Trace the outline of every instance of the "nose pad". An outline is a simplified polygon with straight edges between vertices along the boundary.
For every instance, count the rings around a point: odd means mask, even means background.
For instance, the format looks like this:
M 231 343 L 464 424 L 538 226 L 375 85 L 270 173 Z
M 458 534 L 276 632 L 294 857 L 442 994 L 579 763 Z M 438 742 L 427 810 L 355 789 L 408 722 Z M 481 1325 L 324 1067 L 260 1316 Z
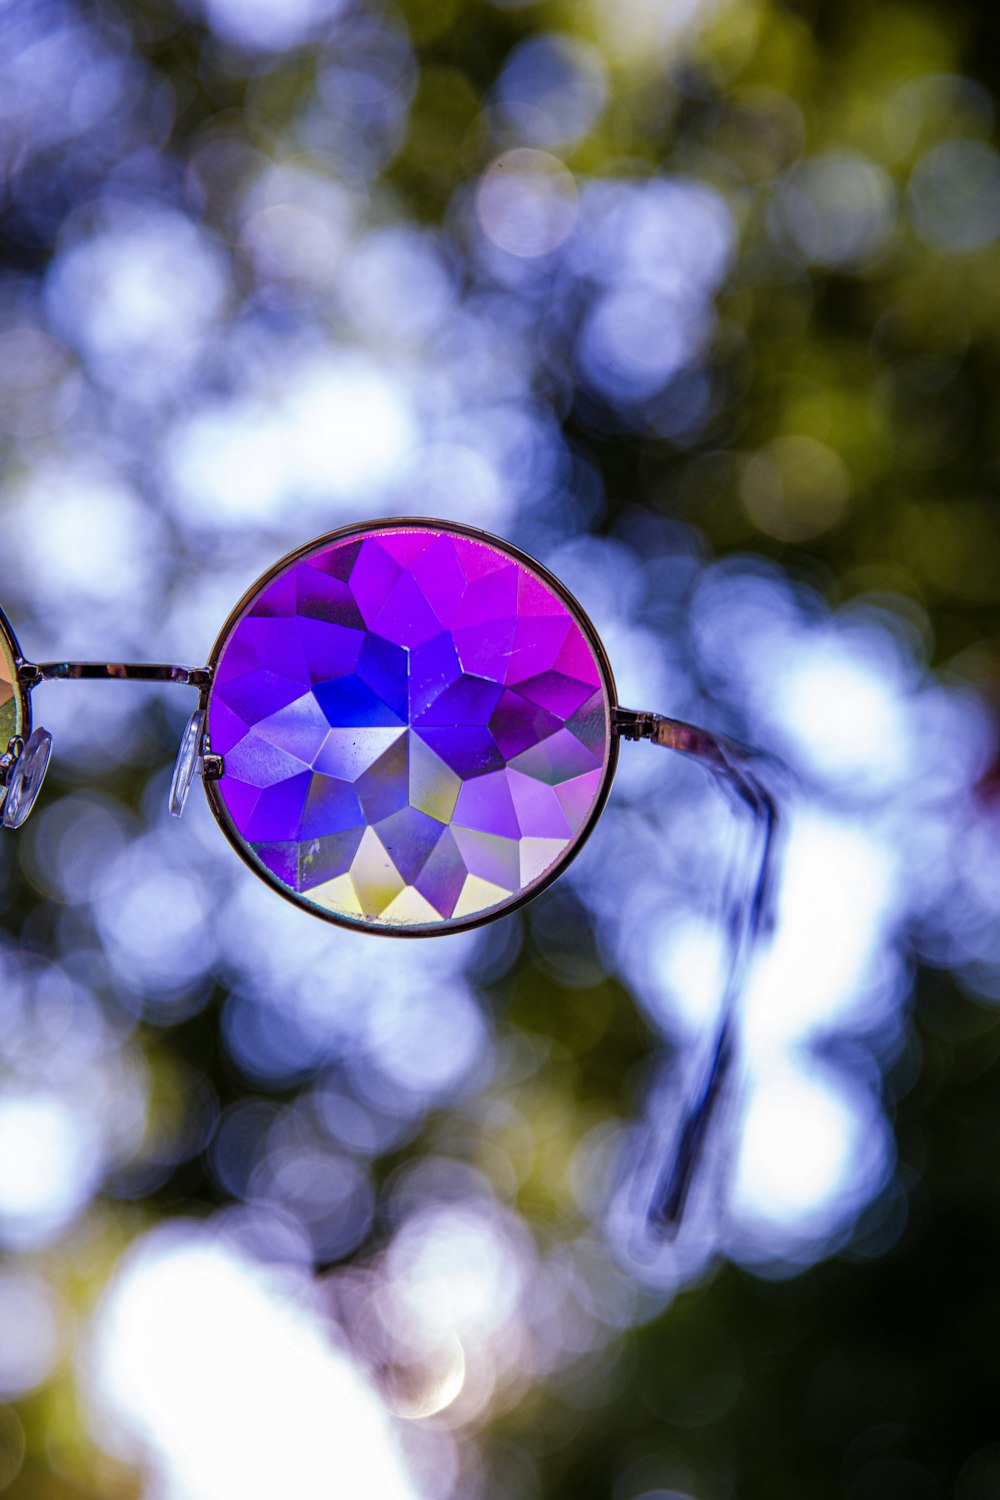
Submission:
M 31 735 L 9 770 L 5 795 L 3 799 L 0 821 L 4 827 L 15 829 L 24 823 L 33 807 L 45 777 L 51 755 L 52 735 L 44 729 L 39 727 Z
M 192 714 L 183 732 L 174 767 L 168 797 L 169 815 L 180 818 L 183 814 L 191 787 L 196 776 L 204 772 L 203 747 L 206 714 L 202 708 Z

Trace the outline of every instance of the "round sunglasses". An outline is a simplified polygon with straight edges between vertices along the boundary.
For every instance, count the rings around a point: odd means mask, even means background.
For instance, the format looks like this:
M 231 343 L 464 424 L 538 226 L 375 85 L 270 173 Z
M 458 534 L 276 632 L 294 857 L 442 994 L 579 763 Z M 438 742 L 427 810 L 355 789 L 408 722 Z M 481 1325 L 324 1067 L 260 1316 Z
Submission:
M 48 764 L 52 736 L 32 723 L 32 692 L 45 681 L 78 678 L 173 682 L 197 688 L 200 702 L 185 728 L 170 787 L 170 811 L 180 817 L 194 779 L 201 775 L 212 811 L 231 844 L 254 872 L 279 894 L 316 916 L 346 927 L 397 937 L 433 937 L 490 922 L 535 896 L 562 873 L 591 833 L 611 789 L 621 740 L 648 740 L 703 761 L 752 818 L 747 861 L 732 883 L 729 905 L 730 974 L 708 1066 L 673 1153 L 673 1177 L 656 1194 L 664 1224 L 679 1214 L 693 1161 L 732 1053 L 734 1008 L 750 950 L 765 924 L 772 882 L 776 813 L 751 753 L 688 723 L 619 705 L 608 655 L 582 608 L 558 579 L 515 547 L 471 527 L 427 519 L 399 519 L 350 526 L 323 536 L 281 559 L 250 588 L 227 619 L 203 668 L 159 664 L 29 663 L 0 611 L 0 822 L 9 829 L 23 825 L 37 797 Z

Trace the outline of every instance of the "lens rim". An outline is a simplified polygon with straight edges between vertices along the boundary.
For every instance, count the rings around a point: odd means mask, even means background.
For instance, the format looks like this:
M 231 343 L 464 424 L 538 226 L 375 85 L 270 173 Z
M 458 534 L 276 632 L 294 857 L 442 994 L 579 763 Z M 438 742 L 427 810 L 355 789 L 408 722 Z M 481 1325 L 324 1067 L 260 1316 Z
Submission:
M 229 614 L 207 658 L 212 678 L 201 699 L 208 726 L 211 716 L 211 702 L 218 662 L 233 630 L 258 595 L 283 572 L 316 551 L 347 540 L 380 531 L 424 529 L 463 536 L 493 548 L 529 570 L 563 602 L 592 647 L 604 688 L 607 738 L 603 778 L 588 816 L 550 870 L 495 908 L 460 919 L 442 918 L 439 923 L 388 926 L 322 910 L 285 886 L 257 858 L 233 824 L 215 780 L 203 778 L 209 805 L 225 836 L 245 864 L 273 890 L 298 909 L 339 927 L 383 937 L 426 938 L 471 930 L 507 915 L 531 900 L 559 878 L 589 838 L 606 804 L 617 766 L 619 741 L 615 728 L 617 697 L 613 673 L 604 645 L 590 619 L 566 586 L 539 562 L 509 542 L 483 530 L 457 522 L 429 518 L 401 516 L 350 524 L 321 535 L 279 559 L 248 588 Z M 212 753 L 206 729 L 206 755 Z
M 20 647 L 9 621 L 4 612 L 0 608 L 0 653 L 11 672 L 11 684 L 13 691 L 14 713 L 14 726 L 12 735 L 6 737 L 25 741 L 30 737 L 32 725 L 30 695 L 19 680 L 18 667 L 23 658 Z M 0 745 L 0 755 L 6 752 L 8 745 L 6 739 Z

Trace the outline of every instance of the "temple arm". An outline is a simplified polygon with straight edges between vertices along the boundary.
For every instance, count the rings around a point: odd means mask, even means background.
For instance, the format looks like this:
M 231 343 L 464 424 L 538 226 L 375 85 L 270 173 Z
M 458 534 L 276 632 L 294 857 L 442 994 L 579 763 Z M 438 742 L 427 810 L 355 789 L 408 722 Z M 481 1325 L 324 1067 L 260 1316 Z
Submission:
M 615 728 L 623 739 L 645 740 L 699 759 L 751 816 L 751 837 L 745 866 L 730 893 L 728 918 L 729 936 L 729 963 L 716 1030 L 702 1074 L 683 1110 L 680 1125 L 655 1185 L 649 1208 L 649 1222 L 669 1236 L 677 1233 L 714 1114 L 722 1095 L 736 1052 L 739 1005 L 751 953 L 769 925 L 775 872 L 778 817 L 774 800 L 755 772 L 755 757 L 727 741 L 701 729 L 661 715 L 618 708 L 615 717 Z

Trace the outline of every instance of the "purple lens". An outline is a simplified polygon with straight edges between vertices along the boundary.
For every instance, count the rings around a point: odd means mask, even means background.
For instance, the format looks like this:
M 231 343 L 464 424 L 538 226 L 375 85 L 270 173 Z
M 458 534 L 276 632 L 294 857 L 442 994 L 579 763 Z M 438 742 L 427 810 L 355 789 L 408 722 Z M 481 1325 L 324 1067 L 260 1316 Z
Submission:
M 500 544 L 434 523 L 384 523 L 322 540 L 269 573 L 226 627 L 217 650 L 208 724 L 211 753 L 223 756 L 224 773 L 210 790 L 225 829 L 264 877 L 297 902 L 335 921 L 412 934 L 459 928 L 486 919 L 548 881 L 572 853 L 600 810 L 613 769 L 610 675 L 592 627 L 552 580 Z

